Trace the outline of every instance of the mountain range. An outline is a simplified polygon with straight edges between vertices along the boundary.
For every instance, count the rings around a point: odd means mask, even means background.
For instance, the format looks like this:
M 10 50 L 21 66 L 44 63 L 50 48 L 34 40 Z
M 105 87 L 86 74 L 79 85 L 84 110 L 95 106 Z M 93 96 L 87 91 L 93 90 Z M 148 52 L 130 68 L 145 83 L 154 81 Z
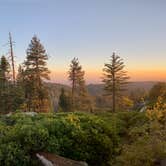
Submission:
M 72 88 L 68 85 L 66 85 L 55 83 L 48 83 L 47 81 L 46 85 L 48 89 L 49 95 L 51 99 L 52 107 L 53 105 L 54 110 L 57 110 L 58 105 L 58 101 L 60 93 L 61 93 L 61 89 L 64 88 L 65 91 L 70 91 L 71 89 Z M 146 92 L 150 92 L 148 91 L 158 82 L 152 81 L 145 81 L 143 82 L 129 82 L 129 84 L 127 86 L 127 91 L 126 93 L 128 94 L 133 91 L 135 91 L 139 89 L 142 89 L 146 91 Z M 87 85 L 87 90 L 91 96 L 102 96 L 104 92 L 103 87 L 104 89 L 104 85 L 102 84 L 91 84 Z
M 127 89 L 127 93 L 129 93 L 138 89 L 142 89 L 146 91 L 147 93 L 154 85 L 154 84 L 158 83 L 154 81 L 147 81 L 145 82 L 129 82 L 129 83 L 126 88 Z M 104 91 L 103 92 L 104 85 L 102 84 L 91 84 L 87 85 L 88 92 L 93 96 L 95 96 L 102 95 Z

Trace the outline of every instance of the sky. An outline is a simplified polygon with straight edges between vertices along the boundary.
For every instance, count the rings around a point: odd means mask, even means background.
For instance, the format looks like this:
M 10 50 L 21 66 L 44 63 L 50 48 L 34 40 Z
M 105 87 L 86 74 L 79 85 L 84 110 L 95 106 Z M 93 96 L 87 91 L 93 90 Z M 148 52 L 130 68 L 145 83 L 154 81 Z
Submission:
M 51 71 L 51 80 L 60 83 L 68 83 L 67 74 L 70 62 L 74 57 L 78 57 L 80 63 L 85 71 L 85 75 L 87 83 L 101 83 L 102 69 L 114 50 L 122 58 L 123 58 L 131 81 L 166 81 L 166 0 L 0 0 L 0 55 L 7 55 L 8 49 L 8 33 L 10 31 L 15 42 L 14 49 L 17 65 L 23 62 L 26 56 L 26 50 L 31 39 L 35 34 L 39 37 L 49 56 L 48 66 Z

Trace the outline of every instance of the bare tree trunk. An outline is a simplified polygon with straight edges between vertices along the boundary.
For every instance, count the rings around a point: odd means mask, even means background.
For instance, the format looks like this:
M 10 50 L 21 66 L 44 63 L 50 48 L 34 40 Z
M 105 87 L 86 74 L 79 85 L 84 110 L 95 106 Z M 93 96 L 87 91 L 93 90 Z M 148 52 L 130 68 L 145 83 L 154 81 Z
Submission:
M 9 31 L 9 38 L 10 50 L 10 54 L 12 65 L 12 69 L 13 83 L 15 84 L 16 79 L 15 74 L 15 68 L 14 59 L 13 48 L 13 44 L 11 34 Z
M 114 77 L 115 77 L 113 73 L 113 85 L 112 99 L 112 104 L 113 112 L 115 112 L 116 107 L 116 103 L 115 99 L 116 101 L 115 97 L 116 93 L 115 95 L 115 89 L 116 91 L 115 86 L 115 78 Z
M 112 96 L 112 104 L 113 112 L 115 112 L 115 108 L 116 110 L 115 106 L 116 108 L 116 103 L 115 99 L 116 101 L 115 97 L 116 93 L 115 95 L 116 88 L 115 81 L 115 70 L 114 72 L 115 64 L 115 54 L 113 54 L 113 63 L 112 61 L 113 65 L 113 69 L 112 76 L 113 81 L 113 85 L 112 89 L 113 87 Z
M 75 77 L 72 82 L 72 107 L 75 108 Z

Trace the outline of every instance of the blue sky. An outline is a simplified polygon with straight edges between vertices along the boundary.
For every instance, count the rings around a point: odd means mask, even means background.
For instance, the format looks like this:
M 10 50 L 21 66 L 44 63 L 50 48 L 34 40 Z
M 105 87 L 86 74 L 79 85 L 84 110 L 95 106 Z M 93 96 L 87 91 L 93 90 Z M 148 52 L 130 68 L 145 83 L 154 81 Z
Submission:
M 126 67 L 134 80 L 159 79 L 161 78 L 157 76 L 157 71 L 166 72 L 166 1 L 164 0 L 0 0 L 0 54 L 7 54 L 7 46 L 3 46 L 8 42 L 8 31 L 12 32 L 13 38 L 16 43 L 14 49 L 16 57 L 17 63 L 21 63 L 25 58 L 25 51 L 33 35 L 36 34 L 44 45 L 50 57 L 49 63 L 49 67 L 52 71 L 53 79 L 59 82 L 64 82 L 66 78 L 66 74 L 70 61 L 74 57 L 78 57 L 87 74 L 87 78 L 89 82 L 97 82 L 101 76 L 101 71 L 104 63 L 107 62 L 109 57 L 116 50 L 125 61 Z M 147 73 L 150 71 L 155 71 L 156 75 L 148 77 L 142 76 L 141 78 L 141 73 Z

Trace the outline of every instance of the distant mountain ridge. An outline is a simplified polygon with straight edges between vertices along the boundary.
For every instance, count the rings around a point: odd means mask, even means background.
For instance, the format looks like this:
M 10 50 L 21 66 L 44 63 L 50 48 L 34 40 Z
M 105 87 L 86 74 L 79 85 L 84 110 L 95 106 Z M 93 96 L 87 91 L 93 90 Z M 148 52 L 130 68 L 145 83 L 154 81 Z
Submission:
M 48 87 L 48 91 L 51 101 L 52 105 L 55 111 L 56 109 L 57 111 L 59 96 L 61 92 L 61 88 L 64 88 L 65 91 L 71 91 L 71 87 L 68 85 L 61 84 L 57 83 L 51 83 L 47 82 L 46 85 L 47 89 Z M 127 89 L 128 89 L 127 91 L 128 95 L 130 92 L 140 89 L 144 89 L 147 92 L 158 82 L 156 81 L 147 81 L 143 82 L 129 82 Z M 104 94 L 104 84 L 90 84 L 88 85 L 87 86 L 87 90 L 91 96 L 100 96 Z
M 128 91 L 127 89 L 128 93 L 129 92 L 139 89 L 143 89 L 148 92 L 157 82 L 158 81 L 154 82 L 156 81 L 145 81 L 143 82 L 129 82 L 129 84 L 127 86 Z M 104 84 L 90 84 L 88 85 L 87 86 L 88 92 L 93 96 L 102 95 L 104 91 L 103 92 L 104 87 Z
M 48 90 L 49 97 L 51 102 L 52 108 L 55 112 L 58 108 L 58 104 L 59 98 L 61 91 L 62 87 L 65 91 L 70 91 L 71 88 L 69 86 L 57 83 L 53 83 L 47 82 L 45 84 Z

